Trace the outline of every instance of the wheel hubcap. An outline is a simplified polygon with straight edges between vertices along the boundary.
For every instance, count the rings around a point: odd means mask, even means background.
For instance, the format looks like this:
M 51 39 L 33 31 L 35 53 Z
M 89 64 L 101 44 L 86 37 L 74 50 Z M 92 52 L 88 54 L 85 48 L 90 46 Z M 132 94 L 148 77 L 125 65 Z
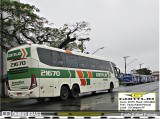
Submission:
M 63 97 L 66 97 L 67 95 L 67 90 L 65 89 L 63 89 L 62 94 Z

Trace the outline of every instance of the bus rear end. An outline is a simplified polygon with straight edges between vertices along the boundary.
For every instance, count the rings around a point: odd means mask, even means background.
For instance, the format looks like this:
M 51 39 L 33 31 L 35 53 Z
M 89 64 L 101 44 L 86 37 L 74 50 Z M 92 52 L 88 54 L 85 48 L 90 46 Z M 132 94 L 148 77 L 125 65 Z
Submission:
M 37 68 L 38 66 L 38 61 L 34 60 L 31 56 L 32 56 L 31 46 L 29 45 L 26 45 L 18 47 L 12 49 L 8 51 L 7 56 L 7 77 L 8 79 L 6 83 L 8 88 L 8 93 L 9 97 L 14 98 L 34 98 L 39 97 L 38 80 L 38 78 L 36 78 L 36 74 L 35 73 L 32 69 L 34 68 L 32 67 Z

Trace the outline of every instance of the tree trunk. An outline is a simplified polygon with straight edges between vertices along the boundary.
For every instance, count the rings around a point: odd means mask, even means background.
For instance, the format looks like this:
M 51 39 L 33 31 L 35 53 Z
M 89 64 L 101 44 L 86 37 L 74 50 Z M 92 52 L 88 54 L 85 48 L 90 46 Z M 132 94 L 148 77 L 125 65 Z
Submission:
M 75 38 L 71 38 L 69 37 L 63 41 L 63 42 L 57 47 L 61 49 L 65 47 L 71 42 L 75 41 L 77 39 Z

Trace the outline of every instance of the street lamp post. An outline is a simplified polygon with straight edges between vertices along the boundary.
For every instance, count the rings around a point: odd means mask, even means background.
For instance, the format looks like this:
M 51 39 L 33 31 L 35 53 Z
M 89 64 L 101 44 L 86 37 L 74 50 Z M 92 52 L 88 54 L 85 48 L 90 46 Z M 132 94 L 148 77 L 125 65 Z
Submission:
M 96 53 L 98 50 L 103 49 L 105 48 L 103 47 L 100 48 L 93 53 L 92 54 L 92 55 Z
M 124 57 L 125 65 L 125 75 L 126 73 L 126 59 L 131 56 L 124 56 L 123 59 Z
M 140 63 L 142 64 L 138 64 L 140 65 L 140 69 L 141 69 L 141 65 L 145 63 Z
M 129 63 L 125 66 L 127 66 L 136 60 L 137 60 L 139 59 L 135 59 L 133 60 Z
M 142 63 L 138 65 L 140 65 L 140 74 L 142 74 L 141 67 L 142 64 L 145 64 L 143 63 Z

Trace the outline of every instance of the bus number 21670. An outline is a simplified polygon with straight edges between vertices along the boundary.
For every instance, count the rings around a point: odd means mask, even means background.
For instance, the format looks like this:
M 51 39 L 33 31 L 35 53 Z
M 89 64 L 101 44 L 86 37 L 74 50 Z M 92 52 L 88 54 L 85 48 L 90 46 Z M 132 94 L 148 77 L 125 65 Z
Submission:
M 41 76 L 60 76 L 60 71 L 56 71 L 46 70 L 41 70 Z

